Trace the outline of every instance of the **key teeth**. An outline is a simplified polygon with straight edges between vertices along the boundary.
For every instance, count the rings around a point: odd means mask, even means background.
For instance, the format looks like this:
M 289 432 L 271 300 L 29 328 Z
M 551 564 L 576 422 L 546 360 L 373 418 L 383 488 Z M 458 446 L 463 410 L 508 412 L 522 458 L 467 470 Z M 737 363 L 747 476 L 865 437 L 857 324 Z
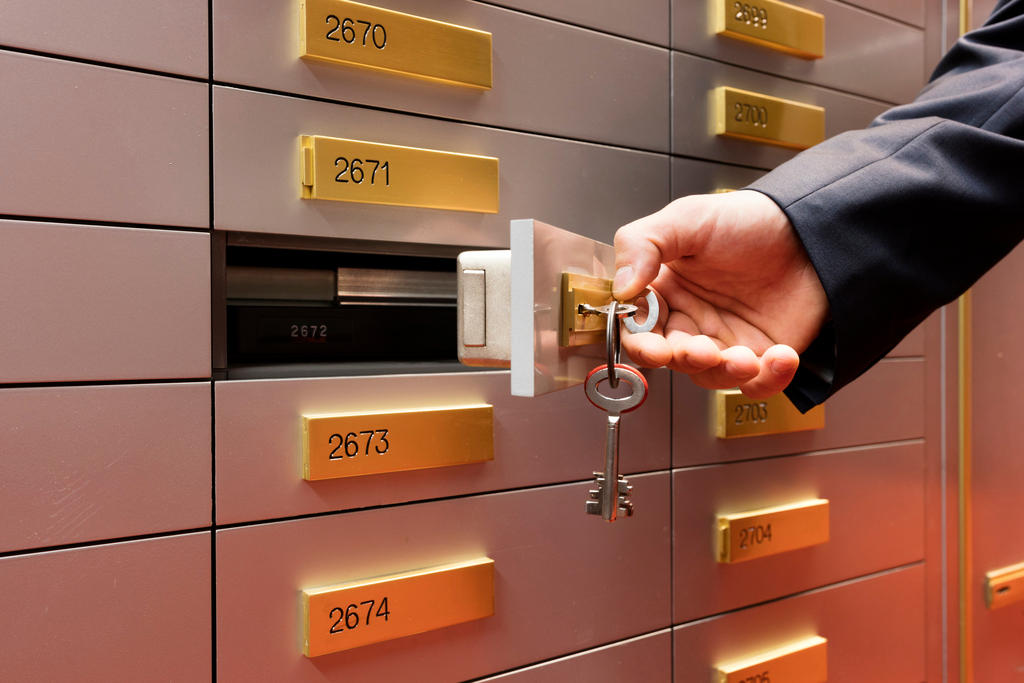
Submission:
M 623 513 L 625 516 L 629 517 L 633 516 L 634 512 L 634 507 L 632 502 L 620 496 L 618 503 L 619 512 Z
M 592 515 L 601 515 L 601 506 L 599 500 L 586 500 L 586 513 Z

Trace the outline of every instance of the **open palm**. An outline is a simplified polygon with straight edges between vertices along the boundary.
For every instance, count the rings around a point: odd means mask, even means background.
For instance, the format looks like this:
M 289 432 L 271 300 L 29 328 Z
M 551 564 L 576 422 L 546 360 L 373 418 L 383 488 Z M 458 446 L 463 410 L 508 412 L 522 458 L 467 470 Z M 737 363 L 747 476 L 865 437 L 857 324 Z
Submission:
M 615 296 L 630 301 L 649 285 L 661 299 L 662 311 L 653 332 L 623 336 L 623 347 L 635 362 L 650 367 L 665 366 L 689 374 L 696 384 L 709 388 L 740 387 L 748 396 L 763 397 L 779 392 L 791 381 L 799 362 L 798 356 L 816 336 L 828 314 L 828 303 L 818 277 L 785 214 L 766 196 L 749 190 L 725 194 L 689 196 L 675 201 L 658 212 L 622 227 L 615 236 L 616 262 Z

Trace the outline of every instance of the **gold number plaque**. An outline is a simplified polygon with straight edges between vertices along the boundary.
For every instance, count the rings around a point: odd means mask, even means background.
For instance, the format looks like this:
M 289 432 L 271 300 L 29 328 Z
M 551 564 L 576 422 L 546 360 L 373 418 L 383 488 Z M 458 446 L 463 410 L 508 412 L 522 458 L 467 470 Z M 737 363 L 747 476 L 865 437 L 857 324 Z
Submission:
M 804 149 L 825 140 L 825 108 L 724 86 L 712 90 L 714 131 L 716 135 L 766 143 L 796 149 Z
M 711 0 L 713 5 L 715 34 L 722 35 L 763 46 L 768 48 L 808 59 L 817 59 L 824 56 L 824 15 L 776 0 Z
M 1024 563 L 1019 564 L 992 571 L 986 573 L 985 589 L 986 603 L 989 609 L 997 609 L 1024 599 Z
M 773 682 L 796 683 L 825 683 L 827 679 L 827 639 L 819 636 L 814 636 L 804 640 L 770 651 L 717 666 L 715 672 L 714 683 L 766 683 Z
M 360 66 L 443 82 L 487 89 L 492 87 L 492 37 L 491 33 L 346 0 L 300 0 L 301 54 L 302 58 Z
M 825 425 L 825 405 L 819 405 L 802 415 L 783 395 L 777 395 L 764 399 L 752 399 L 745 396 L 737 389 L 716 391 L 712 396 L 715 434 L 719 439 L 729 439 L 742 437 L 757 436 L 823 429 Z
M 492 157 L 321 136 L 300 136 L 300 149 L 302 157 L 301 181 L 303 198 L 494 213 L 499 211 L 499 159 Z
M 303 415 L 302 423 L 303 478 L 312 481 L 448 466 L 493 460 L 493 407 L 488 404 L 452 407 L 397 411 L 346 413 L 326 415 Z
M 415 634 L 494 615 L 494 562 L 487 557 L 465 562 L 302 591 L 303 626 L 303 655 L 314 657 Z
M 732 514 L 718 515 L 716 523 L 716 533 L 718 540 L 718 563 L 737 563 L 824 543 L 829 540 L 829 501 L 824 499 L 814 499 L 792 504 Z

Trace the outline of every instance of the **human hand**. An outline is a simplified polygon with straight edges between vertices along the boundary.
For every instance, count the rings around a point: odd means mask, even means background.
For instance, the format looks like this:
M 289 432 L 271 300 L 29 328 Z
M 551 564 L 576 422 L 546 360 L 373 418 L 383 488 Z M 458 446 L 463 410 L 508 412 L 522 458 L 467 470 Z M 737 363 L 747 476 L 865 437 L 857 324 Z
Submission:
M 799 365 L 799 355 L 817 335 L 828 314 L 828 302 L 816 272 L 787 217 L 770 198 L 753 190 L 711 195 L 695 195 L 678 199 L 657 212 L 621 227 L 615 235 L 616 271 L 613 290 L 617 300 L 632 301 L 649 285 L 662 303 L 658 324 L 649 333 L 623 335 L 622 346 L 636 363 L 648 367 L 664 366 L 688 374 L 697 385 L 711 389 L 738 387 L 748 396 L 762 398 L 778 393 L 790 383 Z

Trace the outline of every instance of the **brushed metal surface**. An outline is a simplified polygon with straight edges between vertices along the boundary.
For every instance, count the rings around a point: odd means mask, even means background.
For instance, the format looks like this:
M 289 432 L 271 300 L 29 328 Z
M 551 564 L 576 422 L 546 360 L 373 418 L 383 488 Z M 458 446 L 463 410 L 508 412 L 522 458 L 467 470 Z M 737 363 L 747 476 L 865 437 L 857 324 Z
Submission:
M 511 392 L 517 396 L 535 396 L 582 384 L 591 370 L 607 360 L 604 343 L 570 347 L 560 346 L 560 333 L 562 311 L 562 273 L 571 272 L 608 279 L 614 275 L 615 254 L 612 245 L 593 240 L 533 219 L 511 221 L 511 298 L 510 302 L 511 372 Z
M 900 21 L 924 28 L 926 24 L 926 0 L 846 0 L 849 4 L 858 6 L 873 12 L 891 17 Z
M 794 156 L 796 152 L 757 142 L 714 137 L 714 122 L 710 119 L 713 108 L 710 103 L 711 92 L 717 87 L 726 86 L 818 106 L 825 107 L 825 136 L 830 137 L 846 130 L 864 127 L 887 108 L 885 104 L 864 98 L 716 62 L 700 57 L 673 52 L 672 153 L 762 168 L 771 168 Z
M 0 679 L 7 681 L 209 681 L 211 677 L 211 601 L 210 536 L 207 532 L 178 536 L 0 558 L 0 639 L 4 644 L 4 655 L 0 660 Z
M 0 24 L 0 45 L 206 78 L 208 69 L 207 32 L 207 3 L 202 0 L 184 0 L 169 3 L 139 2 L 132 0 L 79 0 L 71 3 L 58 0 L 8 0 L 4 3 L 3 20 Z
M 921 359 L 896 359 L 883 361 L 862 377 L 829 399 L 826 404 L 827 419 L 824 429 L 797 433 L 772 435 L 724 441 L 715 437 L 711 411 L 711 392 L 693 385 L 687 378 L 677 377 L 673 383 L 673 462 L 675 467 L 708 463 L 716 463 L 833 448 L 924 437 L 925 431 L 925 361 Z
M 674 624 L 924 559 L 924 449 L 921 443 L 872 447 L 674 471 L 674 484 Z M 715 516 L 804 501 L 815 497 L 829 500 L 829 539 L 826 543 L 735 564 L 718 564 L 713 541 Z
M 117 221 L 204 228 L 208 226 L 209 167 L 208 156 L 208 101 L 207 84 L 16 53 L 0 52 L 0 120 L 4 121 L 0 144 L 0 157 L 6 160 L 0 172 L 0 214 Z
M 211 453 L 210 388 L 208 383 L 167 384 L 0 389 L 0 445 L 0 517 L 6 521 L 0 528 L 0 552 L 198 527 L 210 524 Z
M 0 289 L 8 294 L 0 300 L 0 318 L 6 322 L 0 329 L 0 382 L 48 382 L 57 381 L 186 378 L 210 376 L 209 235 L 197 233 L 10 221 L 0 221 L 3 243 L 0 253 Z
M 668 50 L 468 0 L 380 0 L 374 5 L 493 33 L 493 89 L 482 92 L 341 65 L 324 64 L 299 59 L 299 11 L 294 0 L 216 0 L 213 4 L 214 75 L 218 81 L 462 120 L 663 152 L 668 150 Z
M 926 614 L 923 566 L 915 566 L 848 582 L 759 606 L 677 627 L 674 631 L 674 670 L 676 683 L 698 683 L 710 680 L 710 671 L 715 665 L 809 636 L 819 635 L 828 639 L 828 682 L 835 683 L 870 681 L 874 683 L 901 683 L 925 680 L 924 661 L 924 627 Z
M 765 171 L 738 166 L 694 159 L 672 157 L 672 188 L 671 193 L 673 199 L 692 194 L 704 194 L 726 189 L 736 190 L 745 187 L 762 176 Z
M 1021 492 L 1024 488 L 1024 460 L 1021 456 L 1021 387 L 1024 380 L 1024 362 L 1020 357 L 1021 341 L 1024 337 L 1024 321 L 1019 313 L 1021 294 L 1024 290 L 1024 248 L 1018 247 L 971 288 L 971 384 L 972 390 L 970 526 L 972 549 L 972 574 L 967 581 L 971 599 L 973 674 L 976 681 L 1009 681 L 1019 677 L 1024 669 L 1024 651 L 1020 646 L 1024 625 L 1024 611 L 1019 604 L 989 611 L 984 603 L 985 573 L 1024 561 L 1024 517 L 1021 513 Z
M 564 683 L 568 681 L 585 681 L 589 683 L 621 683 L 625 681 L 643 681 L 653 683 L 671 680 L 671 630 L 662 630 L 651 634 L 640 636 L 495 676 L 481 679 L 479 683 Z
M 890 358 L 905 357 L 924 356 L 926 352 L 925 342 L 926 338 L 926 327 L 929 323 L 925 322 L 913 330 L 886 355 Z
M 589 480 L 604 454 L 604 414 L 587 403 L 582 388 L 530 399 L 510 397 L 508 371 L 427 375 L 227 381 L 215 382 L 216 485 L 218 524 L 345 509 L 574 480 Z M 301 414 L 382 410 L 481 403 L 494 405 L 494 461 L 435 470 L 424 470 L 318 482 L 302 480 Z M 669 377 L 666 370 L 649 374 L 650 394 L 644 406 L 623 420 L 622 472 L 630 473 L 668 468 Z M 635 495 L 638 515 L 647 503 Z M 584 493 L 580 496 L 578 511 L 582 517 Z
M 486 247 L 508 247 L 508 220 L 531 216 L 608 243 L 619 226 L 661 208 L 669 199 L 668 156 L 639 152 L 325 103 L 217 87 L 214 91 L 215 225 L 218 229 Z M 347 136 L 409 146 L 426 145 L 453 151 L 501 158 L 500 192 L 502 209 L 499 214 L 481 215 L 463 212 L 302 200 L 300 193 L 299 135 Z
M 607 525 L 582 513 L 587 482 L 221 530 L 217 532 L 218 680 L 322 681 L 328 679 L 432 682 L 466 680 L 663 628 L 669 624 L 669 474 L 661 473 L 630 477 L 635 499 L 644 504 L 627 524 Z M 495 561 L 495 613 L 492 617 L 410 637 L 311 660 L 302 656 L 299 588 L 473 559 L 484 555 Z
M 816 84 L 893 103 L 902 103 L 912 100 L 924 84 L 926 76 L 924 62 L 925 44 L 924 31 L 834 0 L 802 0 L 791 4 L 825 15 L 824 57 L 817 60 L 806 60 L 725 36 L 716 36 L 708 3 L 689 0 L 672 0 L 672 37 L 674 49 L 780 76 Z
M 626 3 L 615 0 L 561 0 L 554 2 L 543 0 L 494 0 L 493 4 L 524 11 L 613 34 L 665 46 L 669 45 L 669 4 L 664 0 L 636 0 Z

